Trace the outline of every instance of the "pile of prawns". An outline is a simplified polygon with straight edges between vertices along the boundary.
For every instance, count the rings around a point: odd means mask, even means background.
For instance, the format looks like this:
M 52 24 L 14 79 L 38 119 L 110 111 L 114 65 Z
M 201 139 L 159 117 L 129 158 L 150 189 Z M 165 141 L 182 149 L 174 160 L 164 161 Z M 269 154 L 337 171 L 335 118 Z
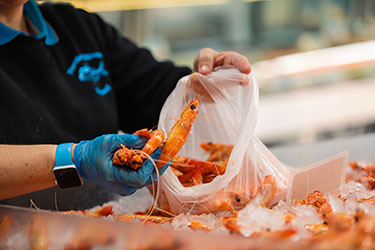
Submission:
M 266 227 L 259 231 L 253 233 L 247 238 L 260 240 L 264 243 L 270 242 L 275 245 L 273 249 L 290 249 L 288 248 L 277 248 L 278 244 L 285 242 L 294 242 L 294 249 L 339 249 L 343 250 L 362 249 L 375 249 L 375 216 L 359 209 L 353 214 L 334 212 L 331 205 L 323 194 L 318 191 L 315 191 L 302 200 L 295 201 L 295 205 L 308 206 L 316 209 L 323 222 L 318 224 L 307 224 L 303 227 L 311 234 L 308 238 L 296 241 L 292 238 L 298 234 L 298 230 L 293 225 L 293 221 L 297 216 L 291 211 L 287 211 L 284 215 L 284 228 L 277 230 L 272 230 Z M 90 226 L 82 226 L 77 228 L 77 232 L 73 234 L 63 249 L 92 249 L 98 246 L 111 246 L 115 239 L 109 234 L 104 232 L 98 233 L 98 228 Z M 138 214 L 130 215 L 126 214 L 118 216 L 115 215 L 112 206 L 103 206 L 93 211 L 80 210 L 76 211 L 66 211 L 61 213 L 68 214 L 79 214 L 92 217 L 104 217 L 111 216 L 117 221 L 126 223 L 141 221 L 145 224 L 151 225 L 169 223 L 173 221 L 174 217 L 160 216 L 147 216 L 143 214 Z M 49 234 L 48 225 L 42 216 L 35 215 L 29 225 L 27 237 L 30 249 L 48 249 L 52 241 Z M 208 232 L 216 230 L 221 224 L 229 233 L 242 236 L 241 227 L 238 218 L 236 210 L 231 216 L 225 216 L 217 219 L 218 223 L 211 225 L 196 220 L 192 217 L 187 217 L 190 222 L 188 226 L 192 231 L 203 231 Z M 10 216 L 6 215 L 0 218 L 0 236 L 6 239 L 9 234 L 13 222 Z M 375 204 L 375 197 L 370 199 L 357 201 Z M 142 249 L 157 249 L 152 247 L 148 248 L 139 248 Z M 339 198 L 345 203 L 345 197 Z M 178 247 L 167 249 L 182 249 Z
M 294 205 L 310 207 L 314 208 L 322 220 L 322 223 L 316 224 L 307 224 L 303 227 L 311 234 L 306 239 L 302 239 L 296 242 L 299 250 L 303 248 L 310 249 L 375 249 L 375 216 L 368 213 L 359 208 L 354 214 L 348 214 L 340 212 L 334 212 L 331 205 L 326 197 L 320 191 L 314 191 L 303 199 L 294 201 Z M 111 206 L 104 206 L 90 212 L 84 211 L 69 211 L 63 213 L 79 213 L 94 217 L 113 216 L 116 221 L 125 222 L 134 222 L 139 221 L 150 225 L 170 223 L 174 220 L 174 216 L 162 215 L 155 215 L 149 216 L 142 212 L 130 215 L 126 214 L 115 216 Z M 284 228 L 279 230 L 272 230 L 265 228 L 257 232 L 252 233 L 249 238 L 281 243 L 288 241 L 294 241 L 293 237 L 297 235 L 299 229 L 293 226 L 293 220 L 298 216 L 291 210 L 284 213 Z M 208 232 L 216 230 L 218 226 L 222 226 L 232 234 L 243 236 L 241 232 L 241 226 L 238 220 L 238 212 L 233 210 L 230 216 L 217 217 L 218 223 L 215 225 L 209 225 L 201 221 L 194 220 L 194 217 L 187 217 L 190 222 L 188 226 L 192 231 L 204 231 Z M 351 162 L 349 165 L 357 171 L 359 164 L 364 172 L 370 171 L 375 168 L 375 164 L 369 163 L 366 164 L 362 163 Z M 360 198 L 356 201 L 359 203 L 364 203 L 375 204 L 375 195 L 366 199 Z M 346 196 L 338 195 L 337 197 L 345 204 L 346 200 Z M 375 189 L 375 186 L 368 187 L 369 191 Z

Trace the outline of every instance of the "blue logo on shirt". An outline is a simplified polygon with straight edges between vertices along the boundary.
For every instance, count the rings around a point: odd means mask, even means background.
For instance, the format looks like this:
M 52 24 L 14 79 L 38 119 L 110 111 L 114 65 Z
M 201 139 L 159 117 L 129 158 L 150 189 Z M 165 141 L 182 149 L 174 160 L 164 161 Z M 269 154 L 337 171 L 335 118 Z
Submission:
M 67 71 L 67 74 L 73 76 L 77 70 L 77 75 L 78 79 L 82 82 L 91 82 L 94 84 L 96 93 L 99 95 L 103 96 L 107 94 L 112 90 L 111 86 L 107 83 L 102 84 L 103 80 L 101 79 L 107 80 L 109 77 L 109 73 L 104 67 L 103 54 L 100 52 L 94 52 L 90 53 L 82 54 L 76 56 Z

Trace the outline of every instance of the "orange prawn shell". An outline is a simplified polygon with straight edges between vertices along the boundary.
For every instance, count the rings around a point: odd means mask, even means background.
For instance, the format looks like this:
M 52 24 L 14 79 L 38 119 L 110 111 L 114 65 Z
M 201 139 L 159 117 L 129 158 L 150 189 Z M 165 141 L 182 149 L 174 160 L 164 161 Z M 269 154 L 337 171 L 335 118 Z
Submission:
M 157 163 L 158 168 L 163 166 L 175 157 L 186 141 L 197 115 L 198 111 L 198 106 L 201 99 L 193 99 L 184 109 L 181 113 L 179 118 L 170 130 L 168 134 L 168 138 L 164 144 L 160 157 Z
M 116 165 L 123 165 L 129 162 L 130 159 L 132 154 L 130 150 L 128 149 L 123 145 L 121 145 L 121 148 L 117 150 L 114 154 L 112 161 L 113 164 Z
M 150 137 L 148 141 L 143 148 L 142 151 L 143 152 L 149 155 L 153 153 L 156 149 L 158 147 L 163 143 L 165 139 L 165 135 L 164 131 L 160 130 L 155 130 L 150 133 Z
M 162 130 L 158 130 L 150 131 L 146 129 L 140 129 L 133 134 L 146 137 L 148 140 L 144 147 L 140 150 L 145 154 L 140 154 L 131 149 L 126 148 L 124 145 L 121 145 L 122 148 L 118 149 L 114 154 L 112 161 L 113 164 L 118 165 L 123 165 L 127 164 L 134 170 L 136 170 L 142 166 L 143 162 L 147 155 L 151 155 L 163 142 L 165 138 L 165 134 Z

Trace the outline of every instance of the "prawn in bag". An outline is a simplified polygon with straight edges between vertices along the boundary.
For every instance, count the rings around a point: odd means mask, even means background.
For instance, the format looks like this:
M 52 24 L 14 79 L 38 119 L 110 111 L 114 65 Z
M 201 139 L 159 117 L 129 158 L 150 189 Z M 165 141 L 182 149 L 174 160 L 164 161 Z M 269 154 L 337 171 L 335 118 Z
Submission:
M 287 168 L 274 157 L 266 158 L 265 153 L 273 156 L 254 134 L 257 116 L 258 94 L 258 84 L 252 76 L 243 74 L 234 68 L 218 68 L 209 75 L 202 75 L 198 73 L 194 73 L 181 79 L 163 106 L 159 119 L 158 129 L 169 131 L 180 111 L 186 104 L 187 100 L 194 98 L 201 98 L 200 109 L 187 141 L 179 152 L 179 156 L 192 158 L 201 161 L 217 159 L 199 146 L 209 143 L 216 143 L 228 149 L 225 158 L 225 171 L 219 170 L 220 174 L 210 178 L 209 182 L 196 185 L 183 185 L 172 169 L 168 169 L 160 179 L 160 196 L 158 202 L 158 206 L 175 214 L 184 213 L 196 214 L 238 210 L 257 197 L 261 200 L 264 206 L 272 206 L 285 197 L 288 174 Z M 199 84 L 200 94 L 195 91 L 194 84 Z

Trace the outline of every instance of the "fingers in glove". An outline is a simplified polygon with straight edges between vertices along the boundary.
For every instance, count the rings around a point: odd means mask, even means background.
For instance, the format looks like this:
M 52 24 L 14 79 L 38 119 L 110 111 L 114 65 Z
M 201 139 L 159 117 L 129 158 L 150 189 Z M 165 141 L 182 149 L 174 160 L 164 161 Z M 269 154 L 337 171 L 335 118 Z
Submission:
M 148 139 L 146 137 L 137 135 L 129 134 L 125 134 L 123 135 L 117 135 L 113 138 L 111 142 L 112 144 L 112 150 L 115 150 L 121 147 L 121 144 L 129 148 L 139 149 L 143 148 L 146 143 Z
M 120 183 L 123 183 L 127 185 L 135 188 L 139 188 L 143 187 L 147 185 L 147 182 L 150 177 L 156 166 L 154 166 L 153 162 L 149 160 L 145 160 L 147 161 L 139 168 L 135 171 L 131 169 L 123 167 L 124 166 L 116 166 L 114 165 L 112 166 L 115 180 Z M 155 161 L 160 157 L 161 151 L 160 147 L 158 147 L 151 156 L 154 160 Z

